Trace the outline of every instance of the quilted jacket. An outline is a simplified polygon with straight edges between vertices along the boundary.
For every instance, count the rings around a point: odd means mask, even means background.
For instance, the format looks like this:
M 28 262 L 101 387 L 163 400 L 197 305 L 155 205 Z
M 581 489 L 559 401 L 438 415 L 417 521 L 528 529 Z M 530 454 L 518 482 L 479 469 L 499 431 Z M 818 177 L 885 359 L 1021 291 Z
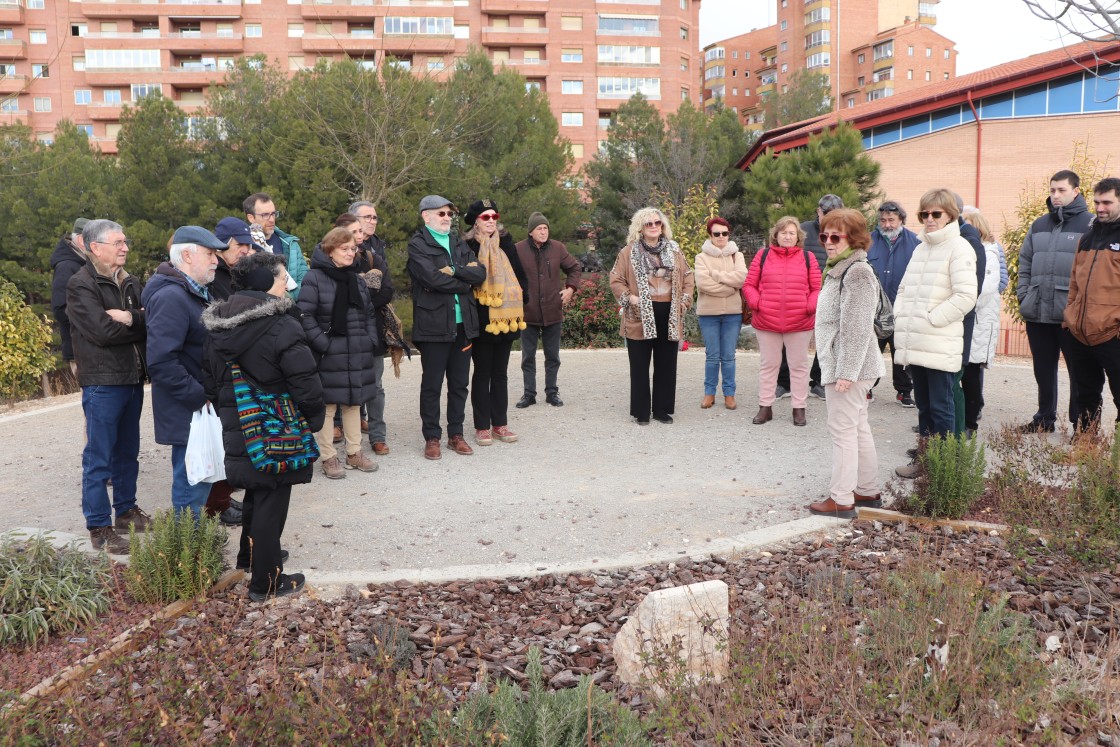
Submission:
M 807 331 L 814 328 L 816 306 L 821 287 L 821 273 L 816 258 L 810 254 L 807 267 L 805 250 L 800 247 L 786 248 L 772 245 L 767 249 L 761 250 L 754 257 L 744 285 L 747 300 L 754 314 L 752 324 L 755 329 L 780 333 Z M 761 261 L 765 253 L 765 263 Z

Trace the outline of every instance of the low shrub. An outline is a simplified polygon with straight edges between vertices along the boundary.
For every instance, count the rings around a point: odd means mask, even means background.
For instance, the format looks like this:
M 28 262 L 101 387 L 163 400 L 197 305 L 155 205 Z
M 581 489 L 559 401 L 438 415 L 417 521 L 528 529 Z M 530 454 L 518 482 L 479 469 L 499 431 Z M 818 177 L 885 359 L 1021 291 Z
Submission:
M 919 462 L 923 468 L 921 473 L 915 480 L 913 495 L 908 498 L 907 504 L 916 514 L 936 518 L 961 518 L 985 491 L 985 449 L 978 439 L 953 436 L 944 437 L 935 436 L 926 440 L 920 449 Z
M 472 697 L 456 711 L 454 722 L 463 733 L 454 743 L 462 745 L 479 745 L 502 744 L 511 747 L 579 747 L 590 744 L 605 746 L 650 745 L 638 716 L 616 702 L 587 676 L 582 676 L 574 688 L 552 692 L 545 690 L 539 648 L 529 648 L 526 668 L 529 684 L 527 693 L 509 682 L 499 683 L 493 693 L 481 692 Z
M 32 646 L 55 634 L 73 631 L 94 621 L 97 615 L 108 611 L 110 604 L 108 590 L 109 572 L 107 559 L 103 556 L 91 557 L 72 547 L 54 548 L 46 536 L 38 534 L 28 538 L 9 537 L 0 544 L 0 646 Z
M 222 549 L 226 535 L 217 518 L 203 516 L 196 520 L 188 510 L 178 514 L 168 510 L 157 514 L 149 531 L 143 535 L 130 530 L 130 566 L 126 578 L 127 590 L 141 603 L 168 602 L 181 599 L 188 599 L 205 593 L 217 580 L 223 569 Z
M 576 348 L 607 348 L 624 346 L 624 341 L 620 329 L 619 305 L 610 289 L 607 273 L 603 273 L 581 281 L 579 290 L 564 311 L 563 334 L 562 342 L 565 347 Z

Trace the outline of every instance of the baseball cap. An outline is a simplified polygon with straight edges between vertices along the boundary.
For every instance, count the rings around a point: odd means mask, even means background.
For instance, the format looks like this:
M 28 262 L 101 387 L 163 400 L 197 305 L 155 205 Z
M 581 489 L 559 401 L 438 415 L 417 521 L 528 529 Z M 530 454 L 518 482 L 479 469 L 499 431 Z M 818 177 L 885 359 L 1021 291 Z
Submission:
M 253 241 L 250 231 L 249 225 L 244 221 L 235 217 L 227 217 L 220 220 L 216 226 L 214 234 L 218 239 L 228 245 L 229 240 L 233 239 L 239 243 L 252 245 Z

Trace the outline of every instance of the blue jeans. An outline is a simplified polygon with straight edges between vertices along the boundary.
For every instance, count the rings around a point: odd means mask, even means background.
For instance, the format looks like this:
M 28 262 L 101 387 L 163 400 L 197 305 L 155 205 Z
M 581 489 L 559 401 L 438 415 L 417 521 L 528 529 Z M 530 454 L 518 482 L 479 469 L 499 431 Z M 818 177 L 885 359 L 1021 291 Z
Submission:
M 912 365 L 909 368 L 914 387 L 914 398 L 919 417 L 919 434 L 923 437 L 938 435 L 945 437 L 956 434 L 956 411 L 954 389 L 959 389 L 955 372 L 948 372 Z
M 703 336 L 705 347 L 705 368 L 704 391 L 705 395 L 715 395 L 718 381 L 722 369 L 723 391 L 724 396 L 734 396 L 736 392 L 735 369 L 735 355 L 742 322 L 741 314 L 698 315 L 699 325 Z
M 112 510 L 119 516 L 136 507 L 136 487 L 138 472 L 138 455 L 140 444 L 140 419 L 143 407 L 144 395 L 143 384 L 111 386 L 86 386 L 82 388 L 82 405 L 85 417 L 86 443 L 82 456 L 82 507 L 87 529 L 112 526 Z M 112 507 L 109 500 L 107 484 L 111 477 L 113 486 Z
M 188 481 L 185 461 L 186 445 L 173 445 L 171 458 L 172 462 L 172 505 L 176 514 L 189 508 L 197 520 L 207 501 L 212 484 L 207 482 L 201 482 L 192 486 Z

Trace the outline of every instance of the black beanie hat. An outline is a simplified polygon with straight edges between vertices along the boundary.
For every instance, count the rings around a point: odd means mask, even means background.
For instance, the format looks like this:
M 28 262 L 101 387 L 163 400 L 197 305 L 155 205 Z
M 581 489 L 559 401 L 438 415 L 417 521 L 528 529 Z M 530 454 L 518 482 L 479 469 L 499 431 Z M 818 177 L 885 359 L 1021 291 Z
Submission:
M 254 268 L 247 273 L 241 276 L 240 280 L 244 289 L 265 292 L 269 291 L 273 286 L 276 281 L 276 276 L 270 267 L 262 266 Z
M 484 199 L 471 203 L 464 217 L 465 224 L 473 226 L 479 215 L 488 210 L 492 210 L 496 212 L 500 212 L 495 202 L 490 199 Z

